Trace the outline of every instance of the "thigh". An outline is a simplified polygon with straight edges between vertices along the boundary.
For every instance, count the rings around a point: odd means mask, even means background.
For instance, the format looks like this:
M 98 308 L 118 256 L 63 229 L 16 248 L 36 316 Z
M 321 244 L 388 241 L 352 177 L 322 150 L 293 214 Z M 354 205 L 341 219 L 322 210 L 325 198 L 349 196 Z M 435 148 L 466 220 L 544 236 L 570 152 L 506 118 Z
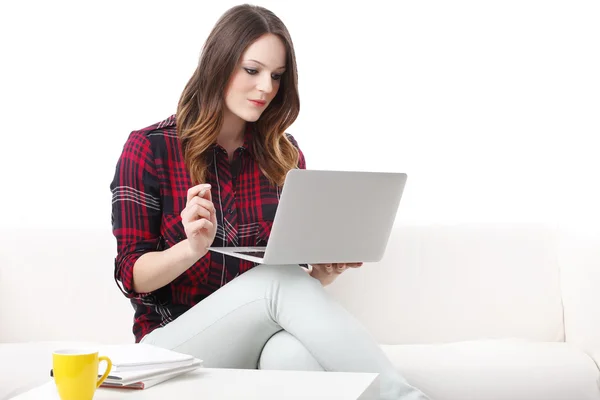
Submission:
M 293 276 L 299 274 L 307 274 L 298 266 L 271 266 L 259 265 L 228 283 L 170 323 L 153 331 L 144 338 L 143 342 L 192 355 L 203 360 L 206 367 L 238 368 L 256 368 L 262 349 L 271 336 L 282 329 L 270 314 L 268 304 L 268 291 L 272 281 L 280 279 L 285 276 Z
M 285 370 L 308 371 L 324 371 L 324 369 L 304 345 L 294 336 L 286 331 L 282 330 L 277 333 L 267 341 L 261 353 L 258 368 L 266 370 Z

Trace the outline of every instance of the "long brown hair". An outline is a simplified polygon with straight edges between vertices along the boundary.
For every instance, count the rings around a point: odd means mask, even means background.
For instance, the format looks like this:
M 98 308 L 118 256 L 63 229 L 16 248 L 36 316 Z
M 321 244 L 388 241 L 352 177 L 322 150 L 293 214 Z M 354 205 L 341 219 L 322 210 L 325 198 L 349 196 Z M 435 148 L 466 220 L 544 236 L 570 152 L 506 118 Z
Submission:
M 252 141 L 252 152 L 265 176 L 274 184 L 281 186 L 288 171 L 297 166 L 299 154 L 296 148 L 287 137 L 285 131 L 297 118 L 300 107 L 296 61 L 294 49 L 289 32 L 281 20 L 272 12 L 262 7 L 244 4 L 232 8 L 222 15 L 207 38 L 197 68 L 185 87 L 179 101 L 176 116 L 177 131 L 181 142 L 184 159 L 189 171 L 193 184 L 204 183 L 206 176 L 206 167 L 210 164 L 206 153 L 216 143 L 224 118 L 224 104 L 225 92 L 230 78 L 242 55 L 249 45 L 265 34 L 270 33 L 278 36 L 286 47 L 286 70 L 283 74 L 278 92 L 260 118 L 255 122 L 254 137 Z

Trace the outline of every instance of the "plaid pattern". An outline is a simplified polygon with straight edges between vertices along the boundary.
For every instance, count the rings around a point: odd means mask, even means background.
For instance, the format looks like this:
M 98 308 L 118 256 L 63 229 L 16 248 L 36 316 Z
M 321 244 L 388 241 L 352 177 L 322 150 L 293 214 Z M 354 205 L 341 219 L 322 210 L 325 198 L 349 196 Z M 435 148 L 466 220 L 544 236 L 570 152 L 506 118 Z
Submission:
M 115 174 L 110 186 L 112 193 L 112 230 L 118 242 L 114 268 L 115 280 L 124 295 L 130 299 L 135 311 L 133 331 L 137 343 L 153 329 L 169 323 L 229 281 L 255 266 L 253 262 L 210 252 L 168 285 L 151 293 L 135 293 L 133 289 L 133 267 L 137 259 L 146 252 L 164 250 L 187 238 L 179 215 L 186 203 L 187 191 L 192 185 L 176 133 L 175 115 L 141 130 L 133 131 L 128 137 L 116 166 Z M 220 146 L 213 145 L 207 179 L 212 187 L 211 192 L 216 211 L 218 226 L 214 246 L 265 246 L 268 240 L 279 199 L 279 188 L 272 186 L 261 172 L 248 144 L 252 139 L 251 123 L 247 126 L 244 145 L 236 150 L 234 160 L 229 164 L 226 151 Z M 306 169 L 304 156 L 300 150 L 299 168 Z M 288 137 L 297 148 L 296 140 L 288 133 Z

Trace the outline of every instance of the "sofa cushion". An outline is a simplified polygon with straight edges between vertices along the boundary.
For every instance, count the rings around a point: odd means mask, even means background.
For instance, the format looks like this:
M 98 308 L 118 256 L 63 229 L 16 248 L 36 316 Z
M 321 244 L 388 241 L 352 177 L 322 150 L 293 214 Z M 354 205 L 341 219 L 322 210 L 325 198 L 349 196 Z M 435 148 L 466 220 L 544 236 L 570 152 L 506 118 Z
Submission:
M 383 345 L 384 350 L 410 383 L 421 389 L 433 399 L 440 400 L 588 400 L 600 400 L 600 390 L 598 382 L 600 375 L 599 369 L 589 356 L 570 344 L 532 342 L 521 340 L 485 340 L 433 345 Z
M 364 324 L 381 344 L 413 344 L 450 343 L 487 338 L 491 339 L 520 338 L 544 342 L 564 341 L 563 313 L 555 228 L 542 225 L 508 224 L 503 225 L 481 224 L 446 226 L 398 226 L 392 233 L 383 259 L 378 263 L 366 263 L 360 269 L 344 272 L 327 290 Z

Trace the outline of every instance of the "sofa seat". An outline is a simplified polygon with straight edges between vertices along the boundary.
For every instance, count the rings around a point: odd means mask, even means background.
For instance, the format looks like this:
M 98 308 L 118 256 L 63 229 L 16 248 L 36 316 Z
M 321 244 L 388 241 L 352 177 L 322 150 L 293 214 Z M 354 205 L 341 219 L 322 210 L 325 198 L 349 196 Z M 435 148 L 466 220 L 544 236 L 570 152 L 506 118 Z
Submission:
M 533 342 L 521 340 L 483 340 L 442 344 L 406 345 L 382 345 L 383 349 L 408 381 L 420 388 L 434 400 L 583 400 L 600 400 L 600 372 L 593 359 L 576 347 L 563 342 Z
M 483 340 L 445 344 L 407 345 L 381 345 L 386 353 L 409 382 L 420 388 L 434 400 L 600 400 L 600 371 L 592 359 L 574 346 L 564 343 L 544 343 L 519 340 Z M 52 362 L 51 357 L 52 351 L 58 348 L 95 346 L 92 342 L 32 342 L 28 343 L 0 344 L 0 400 L 6 400 L 47 381 Z

